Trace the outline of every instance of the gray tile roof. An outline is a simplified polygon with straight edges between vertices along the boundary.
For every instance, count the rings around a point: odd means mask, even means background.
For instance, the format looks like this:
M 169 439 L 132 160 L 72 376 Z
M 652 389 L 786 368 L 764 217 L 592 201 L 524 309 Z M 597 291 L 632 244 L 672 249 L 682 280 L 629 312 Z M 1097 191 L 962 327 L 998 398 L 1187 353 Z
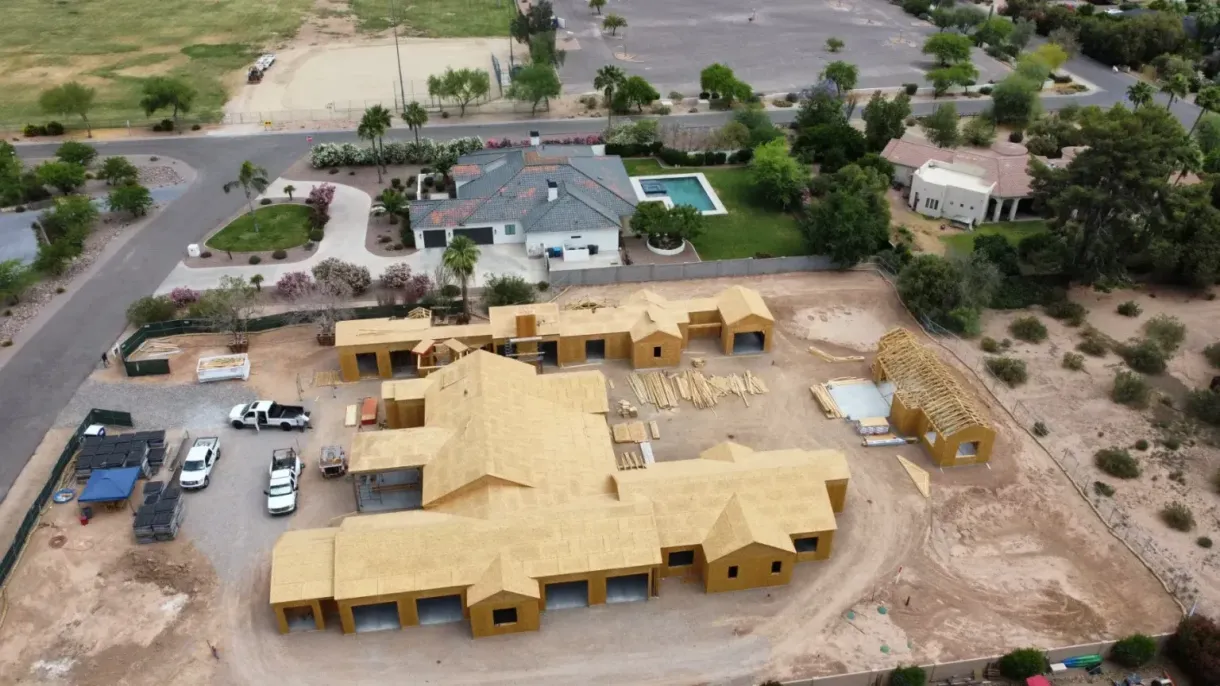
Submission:
M 452 173 L 458 180 L 467 179 L 458 189 L 458 199 L 417 201 L 410 206 L 412 226 L 419 229 L 451 227 L 487 223 L 517 222 L 528 232 L 619 227 L 621 217 L 634 213 L 636 198 L 621 159 L 615 156 L 594 156 L 589 146 L 541 146 L 531 149 L 485 150 L 463 156 Z M 560 185 L 559 200 L 547 203 L 547 181 L 554 181 Z

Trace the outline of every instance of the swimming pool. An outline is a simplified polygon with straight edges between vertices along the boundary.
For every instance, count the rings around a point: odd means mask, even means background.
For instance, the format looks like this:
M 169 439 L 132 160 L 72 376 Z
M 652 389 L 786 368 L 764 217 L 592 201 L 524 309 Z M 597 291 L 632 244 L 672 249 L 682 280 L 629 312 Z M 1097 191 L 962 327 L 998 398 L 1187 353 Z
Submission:
M 663 200 L 667 198 L 674 205 L 691 205 L 705 215 L 727 214 L 727 211 L 702 173 L 676 175 L 633 177 L 631 180 L 639 200 Z

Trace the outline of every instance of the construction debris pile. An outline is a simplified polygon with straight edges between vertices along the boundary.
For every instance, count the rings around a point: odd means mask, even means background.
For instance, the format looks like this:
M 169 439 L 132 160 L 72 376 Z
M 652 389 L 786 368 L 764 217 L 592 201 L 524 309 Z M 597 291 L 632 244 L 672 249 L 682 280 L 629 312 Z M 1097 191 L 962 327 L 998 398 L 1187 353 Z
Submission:
M 696 368 L 675 373 L 653 372 L 629 375 L 629 383 L 640 403 L 651 403 L 659 409 L 671 409 L 677 407 L 679 399 L 689 401 L 698 409 L 714 408 L 722 397 L 737 395 L 749 406 L 748 395 L 757 395 L 770 392 L 764 382 L 749 371 L 742 375 L 734 374 L 727 376 L 709 376 Z
M 143 501 L 133 520 L 133 529 L 136 540 L 140 544 L 171 540 L 176 537 L 184 516 L 184 504 L 179 486 L 165 487 L 164 482 L 145 482 L 142 493 Z

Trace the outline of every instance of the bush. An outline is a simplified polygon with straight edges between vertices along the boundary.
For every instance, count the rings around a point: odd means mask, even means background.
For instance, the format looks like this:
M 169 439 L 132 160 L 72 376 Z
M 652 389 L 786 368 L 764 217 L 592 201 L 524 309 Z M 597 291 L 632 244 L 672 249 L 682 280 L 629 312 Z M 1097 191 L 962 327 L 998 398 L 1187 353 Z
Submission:
M 1094 463 L 1097 468 L 1106 473 L 1117 478 L 1126 479 L 1138 478 L 1142 472 L 1137 459 L 1130 455 L 1127 450 L 1114 447 L 1097 450 L 1094 455 Z
M 1076 349 L 1084 354 L 1096 357 L 1100 357 L 1105 356 L 1109 349 L 1109 341 L 1107 337 L 1098 330 L 1090 327 L 1081 332 L 1082 341 L 1076 345 Z
M 1049 428 L 1041 421 L 1036 421 L 1032 428 L 1032 433 L 1038 437 L 1046 437 L 1049 433 Z
M 989 85 L 985 86 L 979 88 L 977 92 L 982 95 L 986 96 L 990 95 L 993 91 L 993 87 Z
M 985 365 L 991 374 L 1012 388 L 1028 380 L 1025 361 L 1007 357 L 990 357 L 985 359 Z
M 309 237 L 310 241 L 317 243 L 322 241 L 324 237 L 324 231 L 321 229 L 314 229 L 310 231 Z
M 539 281 L 536 285 L 536 289 L 540 292 L 545 292 L 549 290 L 550 286 L 549 282 L 545 281 Z
M 1186 532 L 1194 528 L 1195 522 L 1192 511 L 1187 506 L 1180 502 L 1175 501 L 1162 509 L 1159 514 L 1163 522 L 1169 527 L 1179 531 Z
M 1202 536 L 1196 539 L 1196 544 L 1200 547 L 1205 549 L 1209 549 L 1213 546 L 1213 542 L 1211 538 L 1206 536 Z
M 272 258 L 277 260 L 281 260 L 286 259 L 287 255 L 286 250 L 280 249 L 276 249 L 272 254 Z
M 200 292 L 184 287 L 179 287 L 172 290 L 169 296 L 170 299 L 177 308 L 181 308 L 198 301 L 200 297 Z
M 1161 444 L 1169 450 L 1178 450 L 1181 446 L 1181 441 L 1178 437 L 1170 436 L 1162 439 Z
M 132 325 L 141 326 L 146 324 L 171 320 L 175 318 L 178 308 L 168 296 L 146 296 L 135 301 L 127 309 L 127 319 Z
M 1136 633 L 1119 640 L 1110 650 L 1109 659 L 1127 668 L 1138 668 L 1150 662 L 1155 656 L 1157 652 L 1157 645 L 1156 640 L 1144 634 Z
M 476 136 L 440 142 L 427 139 L 384 142 L 384 163 L 394 165 L 425 165 L 424 174 L 429 174 L 438 158 L 457 157 L 485 148 L 484 141 Z M 377 158 L 371 147 L 364 147 L 350 143 L 322 143 L 314 146 L 310 152 L 310 163 L 315 168 L 326 168 L 372 166 Z M 580 137 L 579 143 L 589 145 L 603 143 L 600 136 Z
M 903 86 L 905 93 L 909 96 L 913 96 L 917 93 L 919 85 L 915 83 L 904 83 Z
M 315 281 L 321 282 L 335 281 L 347 285 L 355 296 L 365 292 L 372 285 L 372 279 L 369 271 L 366 267 L 342 261 L 335 258 L 328 258 L 313 266 L 312 271 Z
M 1016 318 L 1010 323 L 1009 330 L 1014 338 L 1033 343 L 1039 343 L 1045 340 L 1048 334 L 1045 326 L 1036 317 L 1030 316 Z
M 190 127 L 192 131 L 198 131 L 202 128 L 200 124 L 194 124 Z
M 1093 484 L 1093 490 L 1098 495 L 1106 497 L 1112 497 L 1116 490 L 1111 486 L 1101 481 L 1095 481 Z
M 536 294 L 534 285 L 528 282 L 524 278 L 514 275 L 491 275 L 485 283 L 483 298 L 485 306 L 489 308 L 499 306 L 531 303 L 535 301 Z
M 1067 369 L 1074 371 L 1078 371 L 1084 369 L 1084 356 L 1078 353 L 1065 352 L 1062 361 L 1062 366 Z
M 1117 305 L 1117 313 L 1123 316 L 1135 318 L 1140 315 L 1142 311 L 1142 309 L 1138 303 L 1134 301 L 1127 301 Z
M 1068 326 L 1080 326 L 1084 321 L 1087 314 L 1086 308 L 1079 303 L 1067 300 L 1053 302 L 1043 307 L 1048 316 L 1059 320 L 1063 320 Z
M 44 135 L 59 136 L 64 134 L 66 129 L 63 124 L 57 121 L 49 121 L 45 126 L 39 127 Z
M 1187 327 L 1177 318 L 1166 314 L 1162 314 L 1149 319 L 1143 326 L 1146 336 L 1158 345 L 1165 352 L 1166 356 L 1172 356 L 1184 340 Z
M 1194 684 L 1220 684 L 1220 626 L 1206 616 L 1195 614 L 1181 620 L 1174 635 L 1169 640 L 1166 653 Z
M 1220 343 L 1214 343 L 1205 347 L 1203 351 L 1204 356 L 1213 367 L 1220 368 Z
M 1003 656 L 999 663 L 999 668 L 1002 675 L 1008 679 L 1023 681 L 1030 677 L 1040 675 L 1049 668 L 1049 664 L 1043 652 L 1035 648 L 1024 648 L 1015 650 Z
M 1167 356 L 1163 348 L 1157 343 L 1148 338 L 1124 344 L 1117 347 L 1116 351 L 1131 369 L 1146 374 L 1160 374 L 1166 370 Z
M 66 141 L 57 148 L 55 155 L 60 161 L 81 165 L 79 166 L 87 167 L 95 160 L 98 154 L 96 149 L 90 145 L 76 141 Z
M 1022 131 L 1013 131 L 1008 135 L 1008 140 L 1013 143 L 1021 143 L 1024 139 L 1024 135 Z
M 899 665 L 891 673 L 889 682 L 890 686 L 925 686 L 927 678 L 925 670 L 915 665 L 909 666 L 903 666 Z
M 1150 396 L 1150 388 L 1145 378 L 1139 374 L 1124 370 L 1116 372 L 1111 397 L 1114 402 L 1134 408 L 1141 409 L 1147 407 Z
M 283 274 L 276 283 L 276 290 L 282 296 L 291 300 L 294 300 L 308 293 L 313 288 L 313 282 L 311 277 L 308 273 L 301 271 L 294 271 Z
M 1207 388 L 1191 390 L 1187 397 L 1186 410 L 1187 414 L 1198 420 L 1214 426 L 1220 425 L 1220 394 Z
M 260 264 L 262 260 L 259 255 L 251 255 L 248 260 L 248 264 L 255 265 Z
M 386 267 L 379 279 L 382 286 L 389 289 L 397 290 L 405 287 L 411 278 L 411 268 L 405 263 L 395 263 Z
M 26 124 L 22 131 L 24 137 L 29 138 L 37 137 L 41 135 L 45 135 L 45 127 L 41 127 L 33 124 Z
M 1146 451 L 1149 447 L 1149 442 L 1145 439 L 1140 439 L 1135 442 L 1134 446 L 1136 450 L 1142 451 Z
M 273 201 L 269 198 L 263 198 L 259 200 L 259 204 L 263 206 L 270 205 Z
M 987 353 L 995 354 L 1000 352 L 1000 345 L 996 340 L 990 337 L 983 337 L 980 342 L 980 348 Z

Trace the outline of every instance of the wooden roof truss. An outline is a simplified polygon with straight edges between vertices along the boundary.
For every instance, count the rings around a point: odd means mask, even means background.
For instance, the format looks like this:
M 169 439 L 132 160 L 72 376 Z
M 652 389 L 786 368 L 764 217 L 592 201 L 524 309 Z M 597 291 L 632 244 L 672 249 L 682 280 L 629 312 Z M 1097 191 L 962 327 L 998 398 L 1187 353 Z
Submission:
M 918 408 L 928 417 L 939 435 L 950 436 L 968 427 L 987 425 L 972 399 L 968 396 L 937 356 L 920 344 L 910 332 L 904 329 L 895 329 L 882 336 L 879 342 L 876 362 L 880 366 L 885 378 L 893 382 L 897 388 L 896 392 L 907 407 Z

